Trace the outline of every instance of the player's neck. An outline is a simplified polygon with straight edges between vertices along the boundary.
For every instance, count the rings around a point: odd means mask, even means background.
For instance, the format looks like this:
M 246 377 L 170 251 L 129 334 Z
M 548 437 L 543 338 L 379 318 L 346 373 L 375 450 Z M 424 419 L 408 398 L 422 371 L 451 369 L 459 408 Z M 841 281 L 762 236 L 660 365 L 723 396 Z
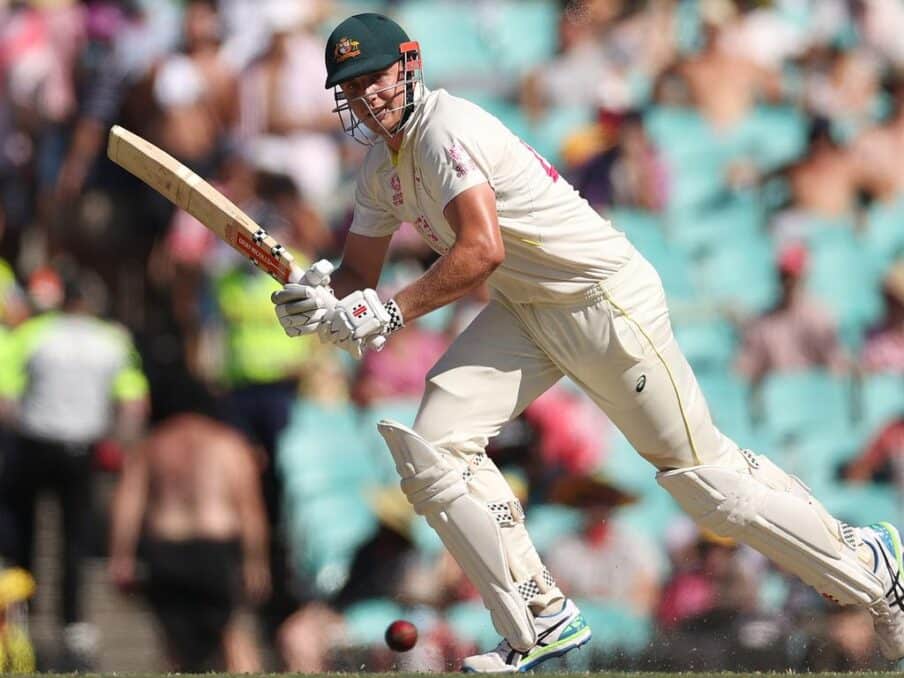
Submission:
M 386 142 L 387 146 L 391 149 L 394 154 L 398 154 L 401 148 L 404 141 L 404 136 L 405 132 L 403 130 L 398 132 L 392 136 L 387 138 Z

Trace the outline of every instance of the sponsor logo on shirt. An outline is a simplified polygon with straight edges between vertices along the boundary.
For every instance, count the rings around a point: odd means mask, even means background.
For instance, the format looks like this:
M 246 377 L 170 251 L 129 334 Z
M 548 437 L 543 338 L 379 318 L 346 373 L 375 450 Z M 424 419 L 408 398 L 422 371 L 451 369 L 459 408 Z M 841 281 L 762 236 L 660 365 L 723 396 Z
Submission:
M 404 201 L 401 186 L 401 182 L 398 174 L 394 173 L 390 179 L 390 183 L 393 194 L 392 197 L 392 204 L 397 207 L 402 205 Z
M 462 178 L 477 167 L 466 150 L 458 143 L 454 143 L 450 146 L 444 148 L 447 160 L 455 172 L 457 177 Z

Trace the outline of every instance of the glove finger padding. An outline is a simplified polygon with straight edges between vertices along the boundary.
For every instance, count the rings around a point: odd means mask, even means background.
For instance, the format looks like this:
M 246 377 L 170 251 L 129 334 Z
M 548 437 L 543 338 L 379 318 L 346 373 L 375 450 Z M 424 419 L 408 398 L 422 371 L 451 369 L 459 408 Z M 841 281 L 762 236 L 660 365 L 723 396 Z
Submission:
M 297 283 L 286 283 L 282 289 L 276 291 L 271 294 L 271 301 L 276 305 L 280 305 L 305 299 L 313 298 L 314 294 L 314 287 L 305 284 Z
M 282 318 L 294 315 L 309 315 L 318 310 L 326 308 L 316 299 L 306 299 L 304 300 L 279 304 L 274 307 L 278 318 Z
M 310 333 L 317 330 L 324 322 L 327 312 L 325 309 L 319 309 L 307 314 L 303 314 L 287 316 L 279 318 L 280 324 L 285 328 L 302 328 L 310 326 L 311 330 L 303 333 Z

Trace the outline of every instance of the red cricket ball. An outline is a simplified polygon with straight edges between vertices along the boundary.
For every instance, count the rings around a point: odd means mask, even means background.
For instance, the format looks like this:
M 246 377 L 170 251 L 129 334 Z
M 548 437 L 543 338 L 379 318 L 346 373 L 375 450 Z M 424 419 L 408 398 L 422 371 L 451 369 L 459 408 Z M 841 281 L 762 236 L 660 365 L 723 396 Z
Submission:
M 396 620 L 387 627 L 385 634 L 385 641 L 389 648 L 397 652 L 405 652 L 411 650 L 417 642 L 418 633 L 415 625 L 408 621 L 404 620 Z

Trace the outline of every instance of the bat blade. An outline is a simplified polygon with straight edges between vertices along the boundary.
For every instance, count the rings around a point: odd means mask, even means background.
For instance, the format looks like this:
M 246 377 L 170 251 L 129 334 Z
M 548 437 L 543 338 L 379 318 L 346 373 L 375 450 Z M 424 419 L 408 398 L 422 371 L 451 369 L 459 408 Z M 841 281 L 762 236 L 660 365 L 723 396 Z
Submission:
M 287 250 L 232 202 L 202 178 L 161 149 L 139 136 L 118 125 L 111 129 L 108 140 L 107 154 L 112 161 L 132 174 L 173 203 L 193 216 L 228 244 L 281 283 L 296 282 L 301 279 L 303 273 Z

